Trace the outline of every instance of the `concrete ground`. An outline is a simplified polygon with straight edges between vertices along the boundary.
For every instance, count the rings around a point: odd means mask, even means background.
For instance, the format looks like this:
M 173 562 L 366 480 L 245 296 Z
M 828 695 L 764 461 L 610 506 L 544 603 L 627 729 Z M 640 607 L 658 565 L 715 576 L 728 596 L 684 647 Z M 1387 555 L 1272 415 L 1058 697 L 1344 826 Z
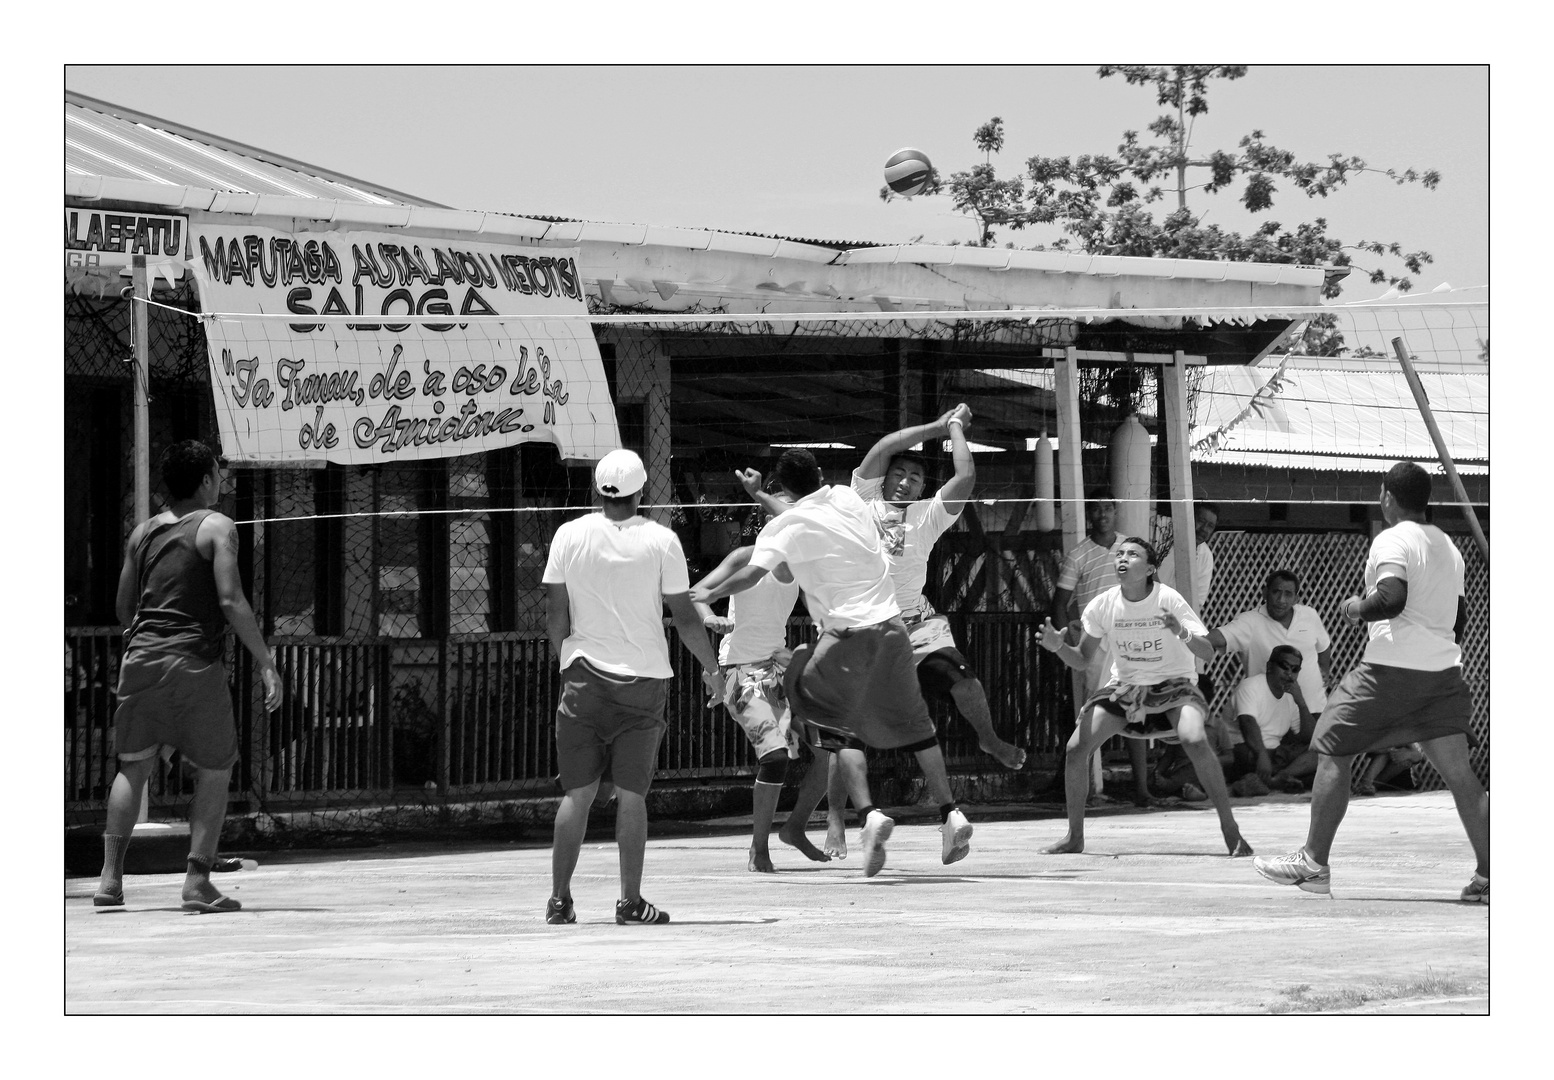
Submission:
M 1021 816 L 1021 808 L 967 806 L 976 828 L 971 856 L 950 868 L 941 865 L 936 815 L 902 811 L 884 872 L 865 880 L 851 828 L 852 858 L 820 865 L 772 839 L 777 875 L 747 873 L 748 818 L 651 832 L 643 892 L 674 919 L 661 928 L 615 926 L 616 853 L 606 837 L 586 843 L 574 885 L 579 924 L 553 928 L 542 921 L 551 865 L 548 846 L 399 845 L 352 852 L 259 854 L 259 867 L 214 878 L 245 909 L 226 915 L 184 915 L 179 909 L 180 874 L 128 875 L 125 909 L 93 909 L 94 878 L 65 880 L 65 1010 L 68 1014 L 655 1013 L 925 1013 L 1246 1014 L 1287 1012 L 1488 1013 L 1488 909 L 1456 902 L 1474 861 L 1448 795 L 1442 791 L 1354 800 L 1334 848 L 1332 899 L 1265 882 L 1245 859 L 1227 858 L 1208 804 L 1092 815 L 1083 855 L 1041 856 L 1037 849 L 1060 838 L 1061 820 Z M 1304 841 L 1310 797 L 1274 796 L 1234 803 L 1243 832 L 1260 853 L 1281 854 Z M 817 814 L 809 835 L 820 842 L 824 824 Z

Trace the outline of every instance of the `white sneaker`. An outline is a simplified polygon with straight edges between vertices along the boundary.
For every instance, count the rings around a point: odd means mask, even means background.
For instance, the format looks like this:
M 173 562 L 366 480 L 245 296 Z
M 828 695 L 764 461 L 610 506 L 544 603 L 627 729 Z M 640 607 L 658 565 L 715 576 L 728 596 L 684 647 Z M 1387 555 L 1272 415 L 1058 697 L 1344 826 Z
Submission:
M 876 876 L 884 866 L 886 859 L 885 843 L 894 829 L 895 822 L 878 810 L 872 810 L 865 821 L 861 836 L 861 844 L 863 851 L 865 877 Z
M 1294 885 L 1304 891 L 1330 896 L 1330 867 L 1313 862 L 1303 848 L 1284 855 L 1270 858 L 1256 857 L 1253 861 L 1253 868 L 1265 878 L 1279 884 Z
M 942 860 L 945 865 L 953 864 L 969 855 L 973 827 L 959 809 L 953 809 L 940 829 L 943 841 Z

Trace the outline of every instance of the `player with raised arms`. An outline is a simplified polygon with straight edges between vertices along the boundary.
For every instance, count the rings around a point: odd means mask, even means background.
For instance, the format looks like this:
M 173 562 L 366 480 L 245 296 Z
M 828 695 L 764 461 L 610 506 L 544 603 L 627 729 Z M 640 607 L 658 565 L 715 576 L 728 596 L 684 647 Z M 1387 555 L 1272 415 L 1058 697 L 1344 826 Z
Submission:
M 1225 843 L 1232 857 L 1252 854 L 1233 817 L 1221 765 L 1206 740 L 1207 703 L 1197 685 L 1194 655 L 1207 659 L 1215 655 L 1203 624 L 1178 592 L 1156 580 L 1159 558 L 1151 544 L 1138 537 L 1126 537 L 1116 551 L 1116 570 L 1119 582 L 1089 602 L 1081 618 L 1084 634 L 1078 647 L 1065 644 L 1063 632 L 1046 618 L 1040 644 L 1074 670 L 1083 670 L 1103 642 L 1111 647 L 1113 659 L 1109 682 L 1092 693 L 1080 707 L 1078 723 L 1066 747 L 1064 769 L 1068 833 L 1060 842 L 1042 850 L 1046 854 L 1078 853 L 1084 850 L 1084 813 L 1090 755 L 1113 735 L 1179 741 L 1217 811 Z

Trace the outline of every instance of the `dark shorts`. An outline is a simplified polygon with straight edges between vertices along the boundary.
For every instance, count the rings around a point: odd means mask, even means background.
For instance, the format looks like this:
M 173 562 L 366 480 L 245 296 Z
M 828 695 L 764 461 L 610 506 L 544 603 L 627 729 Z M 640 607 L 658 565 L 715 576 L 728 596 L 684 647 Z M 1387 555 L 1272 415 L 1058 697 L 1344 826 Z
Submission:
M 649 791 L 659 744 L 667 725 L 664 718 L 668 685 L 667 679 L 625 676 L 601 671 L 580 658 L 562 672 L 562 687 L 556 715 L 556 737 L 560 786 L 567 791 L 584 788 L 607 775 L 618 789 L 642 795 Z
M 1436 672 L 1361 662 L 1345 676 L 1337 689 L 1329 697 L 1311 740 L 1311 749 L 1325 755 L 1342 757 L 1460 734 L 1466 736 L 1470 747 L 1479 744 L 1470 727 L 1473 698 L 1458 666 Z
M 956 648 L 943 648 L 917 660 L 917 675 L 920 689 L 925 699 L 953 703 L 952 691 L 955 685 L 963 681 L 975 678 L 965 657 Z
M 1124 737 L 1136 739 L 1158 739 L 1168 744 L 1176 741 L 1175 725 L 1167 713 L 1186 704 L 1195 704 L 1207 717 L 1208 706 L 1194 679 L 1176 678 L 1152 685 L 1107 684 L 1088 697 L 1081 707 L 1080 714 L 1093 707 L 1128 720 L 1127 725 L 1120 734 Z
M 793 715 L 807 726 L 817 726 L 876 749 L 891 749 L 933 743 L 937 733 L 918 685 L 912 648 L 907 631 L 899 617 L 869 626 L 823 631 L 815 645 L 796 648 L 785 677 L 785 688 Z M 818 741 L 812 734 L 807 741 L 816 746 Z
M 114 720 L 114 753 L 134 759 L 148 756 L 162 748 L 176 749 L 190 764 L 203 769 L 225 769 L 238 762 L 240 751 L 227 672 L 222 660 L 204 660 L 176 653 L 130 650 L 121 663 Z

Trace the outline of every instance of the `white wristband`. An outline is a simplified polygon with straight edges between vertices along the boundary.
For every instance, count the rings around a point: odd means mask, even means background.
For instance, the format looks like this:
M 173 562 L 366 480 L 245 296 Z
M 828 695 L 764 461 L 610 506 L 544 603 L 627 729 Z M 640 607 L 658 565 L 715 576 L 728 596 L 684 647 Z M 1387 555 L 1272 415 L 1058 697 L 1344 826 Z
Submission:
M 947 422 L 947 426 L 959 426 L 964 427 L 964 422 L 958 417 L 951 417 Z

